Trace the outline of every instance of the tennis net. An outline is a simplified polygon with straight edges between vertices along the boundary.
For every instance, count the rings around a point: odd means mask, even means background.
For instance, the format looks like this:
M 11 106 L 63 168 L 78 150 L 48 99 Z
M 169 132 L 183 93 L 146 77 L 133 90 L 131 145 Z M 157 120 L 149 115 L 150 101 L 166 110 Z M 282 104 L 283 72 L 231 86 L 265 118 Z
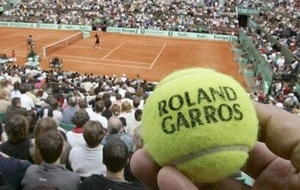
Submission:
M 72 44 L 82 39 L 83 39 L 83 32 L 79 32 L 69 37 L 64 39 L 48 45 L 43 47 L 43 57 L 45 57 L 49 55 L 55 51 L 56 51 Z

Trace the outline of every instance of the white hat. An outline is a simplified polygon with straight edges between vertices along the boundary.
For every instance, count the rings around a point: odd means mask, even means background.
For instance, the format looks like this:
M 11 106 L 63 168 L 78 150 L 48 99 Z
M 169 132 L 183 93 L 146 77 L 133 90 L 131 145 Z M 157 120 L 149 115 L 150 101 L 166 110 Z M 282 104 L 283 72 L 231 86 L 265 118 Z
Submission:
M 62 80 L 64 77 L 61 75 L 57 77 L 58 80 Z
M 283 108 L 283 104 L 281 102 L 277 102 L 275 105 L 280 108 Z

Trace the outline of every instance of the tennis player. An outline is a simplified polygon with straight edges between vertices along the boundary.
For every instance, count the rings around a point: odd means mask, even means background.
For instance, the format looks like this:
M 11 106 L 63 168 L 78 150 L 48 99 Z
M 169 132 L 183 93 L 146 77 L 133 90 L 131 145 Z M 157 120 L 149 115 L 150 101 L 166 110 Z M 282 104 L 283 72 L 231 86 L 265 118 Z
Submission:
M 27 43 L 28 49 L 31 49 L 32 51 L 32 46 L 33 40 L 32 35 L 28 35 L 30 36 L 27 38 Z
M 96 41 L 95 42 L 95 49 L 101 49 L 100 46 L 99 32 L 97 32 L 94 37 L 95 37 Z

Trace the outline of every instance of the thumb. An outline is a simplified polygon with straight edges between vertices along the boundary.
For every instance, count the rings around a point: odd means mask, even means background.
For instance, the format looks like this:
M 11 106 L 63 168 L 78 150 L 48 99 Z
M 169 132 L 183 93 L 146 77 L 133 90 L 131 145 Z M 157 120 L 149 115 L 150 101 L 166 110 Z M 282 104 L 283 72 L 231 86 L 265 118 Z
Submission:
M 260 141 L 264 142 L 271 151 L 278 156 L 282 158 L 290 160 L 294 167 L 299 171 L 300 169 L 300 129 L 299 125 L 300 121 L 300 117 L 294 114 L 288 112 L 275 106 L 268 105 L 256 103 L 255 105 L 257 114 L 258 115 L 261 132 L 260 135 Z

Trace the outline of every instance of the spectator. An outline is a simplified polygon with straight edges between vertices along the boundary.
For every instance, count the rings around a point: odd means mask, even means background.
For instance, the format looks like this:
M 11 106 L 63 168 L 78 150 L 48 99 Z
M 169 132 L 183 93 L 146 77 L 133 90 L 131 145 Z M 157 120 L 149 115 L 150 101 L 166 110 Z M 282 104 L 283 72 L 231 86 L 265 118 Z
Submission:
M 261 84 L 263 77 L 262 79 L 262 74 L 260 73 L 259 72 L 256 76 L 256 88 L 257 86 L 260 90 L 261 86 Z
M 15 87 L 15 84 L 16 82 L 21 83 L 21 77 L 19 76 L 17 71 L 12 71 L 11 74 L 11 82 Z M 16 56 L 15 58 L 16 54 L 14 50 L 13 49 L 11 57 L 12 59 L 16 59 Z
M 27 109 L 25 110 L 30 110 L 35 109 L 35 106 L 32 98 L 27 95 L 26 92 L 27 92 L 25 84 L 21 84 L 20 88 L 20 92 L 21 94 L 19 96 L 21 100 L 21 107 Z
M 0 153 L 0 179 L 2 176 L 3 180 L 7 183 L 7 186 L 11 186 L 13 190 L 21 190 L 21 181 L 27 169 L 31 164 L 28 162 L 17 159 L 13 157 L 9 157 L 9 156 L 1 152 Z M 1 181 L 0 183 L 0 189 L 4 188 L 1 185 Z M 5 190 L 12 190 L 10 189 L 2 189 Z
M 134 99 L 138 99 L 140 100 L 139 104 L 137 108 L 143 110 L 143 109 L 145 102 L 144 98 L 145 94 L 143 89 L 142 88 L 138 88 L 136 91 L 136 94 L 134 98 L 133 99 L 133 103 L 134 105 L 134 101 L 138 101 Z
M 92 107 L 94 106 L 90 104 L 91 101 L 96 98 L 96 95 L 94 93 L 94 88 L 91 88 L 89 92 L 88 90 L 88 93 L 86 97 L 85 97 L 88 104 L 88 107 Z
M 46 117 L 39 120 L 36 128 L 34 132 L 34 139 L 32 139 L 32 145 L 30 148 L 30 154 L 35 164 L 41 164 L 42 160 L 42 158 L 40 154 L 39 153 L 38 148 L 36 144 L 36 142 L 38 142 L 46 132 L 51 131 L 56 131 L 60 132 L 61 135 L 63 133 L 58 130 L 57 124 L 53 119 L 49 117 Z M 64 143 L 63 150 L 60 157 L 60 163 L 66 165 L 67 166 L 69 153 L 71 149 L 71 146 L 67 143 L 65 137 L 64 139 Z
M 112 104 L 111 100 L 109 99 L 105 99 L 104 102 L 104 106 L 105 108 L 102 113 L 102 116 L 106 117 L 107 120 L 109 120 L 109 119 L 112 115 L 112 113 L 110 109 L 110 108 Z
M 98 100 L 102 100 L 102 96 L 98 95 L 96 96 L 94 97 L 96 98 L 94 98 L 88 102 L 88 106 L 89 104 L 94 110 L 95 108 L 95 102 L 100 101 Z
M 143 127 L 139 126 L 135 128 L 134 133 L 133 139 L 134 145 L 134 151 L 136 151 L 142 148 L 143 148 L 144 144 L 144 142 L 142 136 L 142 128 Z
M 66 170 L 64 165 L 59 164 L 60 157 L 63 150 L 63 144 L 64 144 L 62 136 L 56 131 L 51 130 L 47 132 L 37 141 L 37 145 L 38 149 L 43 161 L 42 161 L 41 165 L 31 165 L 27 170 L 23 179 L 21 183 L 23 190 L 29 190 L 33 188 L 38 185 L 49 185 L 55 187 L 59 189 L 68 190 L 77 190 L 79 186 L 80 182 L 80 177 L 75 173 Z
M 79 109 L 83 109 L 86 110 L 86 111 L 91 119 L 92 116 L 93 118 L 94 113 L 93 109 L 87 106 L 89 105 L 87 104 L 86 100 L 82 99 L 80 99 L 78 103 Z
M 133 104 L 133 110 L 139 109 L 141 101 L 142 100 L 138 97 L 136 95 L 133 99 L 133 100 L 132 104 L 133 102 L 132 106 Z
M 296 73 L 298 68 L 298 62 L 299 64 L 298 60 L 295 59 L 294 58 L 291 62 L 292 73 Z
M 103 151 L 103 145 L 100 144 L 106 133 L 106 131 L 101 125 L 100 121 L 88 121 L 83 127 L 83 136 L 86 143 L 82 146 L 72 147 L 69 157 L 69 162 L 71 167 L 73 171 L 77 173 L 83 178 L 89 177 L 93 174 L 102 175 L 106 174 L 106 168 L 102 161 L 103 161 L 102 157 Z
M 77 98 L 74 96 L 69 96 L 67 100 L 68 104 L 68 106 L 64 109 L 63 110 L 63 122 L 67 124 L 73 124 L 71 120 L 71 119 L 76 111 L 77 111 L 80 109 L 76 106 L 78 105 L 77 102 Z
M 71 147 L 80 146 L 84 146 L 85 142 L 83 135 L 83 127 L 88 120 L 90 119 L 88 113 L 83 109 L 79 109 L 81 110 L 76 111 L 71 120 L 74 125 L 75 123 L 75 129 L 74 127 L 73 131 L 68 131 L 66 134 L 67 140 Z
M 132 106 L 128 101 L 124 101 L 122 104 L 121 110 L 120 117 L 124 117 L 126 120 L 126 124 L 127 124 L 125 129 L 127 134 L 131 136 L 133 136 L 133 132 L 135 127 L 139 125 L 139 124 L 135 119 L 134 114 L 134 110 L 133 112 Z
M 115 98 L 116 99 L 113 103 L 112 101 L 112 104 L 116 104 L 121 107 L 122 101 L 122 95 L 120 93 L 116 93 Z
M 95 190 L 100 188 L 104 190 L 114 189 L 118 190 L 119 189 L 126 190 L 126 189 L 130 190 L 147 189 L 138 183 L 126 181 L 124 177 L 124 168 L 128 161 L 129 155 L 128 149 L 125 143 L 121 139 L 117 138 L 112 138 L 104 145 L 103 152 L 103 162 L 107 168 L 107 174 L 104 176 L 97 175 L 93 175 L 85 179 L 80 186 L 79 190 Z
M 129 91 L 126 91 L 123 100 L 122 98 L 122 103 L 126 101 L 128 101 L 129 102 L 131 106 L 133 106 L 133 102 L 131 94 Z
M 10 92 L 11 98 L 17 97 L 21 95 L 20 90 L 19 91 L 21 83 L 17 81 L 13 84 L 13 90 Z
M 29 126 L 28 131 L 28 136 L 30 139 L 34 138 L 34 130 L 35 130 L 38 118 L 37 119 L 36 115 L 34 111 L 30 112 L 28 112 L 25 117 L 28 122 Z
M 58 99 L 52 98 L 50 99 L 49 100 L 49 105 L 50 105 L 53 112 L 53 117 L 52 115 L 53 120 L 57 123 L 58 126 L 61 121 L 62 123 L 63 118 L 63 115 L 60 108 L 60 103 L 56 100 Z
M 121 121 L 122 122 L 122 126 L 126 126 L 127 125 L 126 120 L 124 117 L 119 117 L 121 112 L 121 109 L 119 105 L 118 104 L 114 104 L 111 106 L 111 110 L 113 114 L 113 116 L 114 116 L 118 117 Z
M 33 89 L 33 85 L 29 84 L 31 85 L 26 85 L 26 95 L 28 95 L 33 101 L 35 106 L 40 107 L 42 103 L 39 98 L 38 99 L 35 93 L 34 95 Z
M 64 102 L 64 98 L 61 92 L 60 91 L 59 85 L 60 84 L 56 83 L 52 85 L 52 95 L 59 101 L 62 106 Z
M 136 109 L 138 110 L 135 110 L 134 116 L 136 121 L 137 121 L 139 125 L 141 124 L 140 121 L 141 123 L 142 115 L 143 111 L 140 109 Z
M 38 89 L 37 92 L 37 98 L 39 98 L 42 103 L 41 102 L 41 107 L 43 105 L 48 97 L 48 93 L 46 92 L 42 89 Z
M 8 123 L 13 116 L 16 115 L 21 115 L 25 116 L 27 113 L 26 109 L 21 107 L 21 99 L 18 97 L 14 97 L 16 98 L 13 98 L 11 102 L 11 106 L 8 107 L 6 111 L 5 120 L 5 125 L 8 125 Z
M 99 121 L 104 128 L 107 129 L 107 118 L 103 116 L 102 117 L 102 113 L 104 109 L 104 101 L 100 100 L 96 102 L 95 103 L 94 107 L 95 111 L 91 118 L 91 120 L 98 121 Z
M 139 126 L 135 128 L 133 138 L 134 148 L 134 152 L 144 147 L 144 142 L 142 138 L 142 130 L 141 126 Z M 128 165 L 127 163 L 124 170 L 125 178 L 128 181 L 140 183 L 140 182 L 132 173 L 130 167 L 130 163 L 131 157 L 133 153 L 129 154 L 129 160 Z
M 5 130 L 8 138 L 8 140 L 0 145 L 0 151 L 8 155 L 9 156 L 14 157 L 20 159 L 27 160 L 32 162 L 29 151 L 31 139 L 28 136 L 28 129 L 29 125 L 28 122 L 24 116 L 20 115 L 14 115 L 5 126 Z
M 13 87 L 10 80 L 3 80 L 1 81 L 0 82 L 0 89 L 1 89 L 5 90 L 8 95 L 10 95 L 10 93 L 13 89 Z M 6 77 L 8 78 L 11 76 Z
M 0 112 L 5 112 L 10 105 L 11 107 L 11 103 L 8 99 L 8 97 L 6 91 L 2 89 L 1 91 L 0 89 Z
M 124 129 L 121 121 L 118 117 L 114 116 L 112 116 L 108 121 L 108 126 L 107 131 L 108 133 L 104 138 L 101 143 L 101 144 L 106 145 L 104 144 L 112 138 L 117 137 L 124 141 L 128 148 L 129 152 L 133 152 L 134 145 L 133 144 L 133 140 L 132 136 L 130 136 L 126 134 L 122 134 L 122 132 Z

